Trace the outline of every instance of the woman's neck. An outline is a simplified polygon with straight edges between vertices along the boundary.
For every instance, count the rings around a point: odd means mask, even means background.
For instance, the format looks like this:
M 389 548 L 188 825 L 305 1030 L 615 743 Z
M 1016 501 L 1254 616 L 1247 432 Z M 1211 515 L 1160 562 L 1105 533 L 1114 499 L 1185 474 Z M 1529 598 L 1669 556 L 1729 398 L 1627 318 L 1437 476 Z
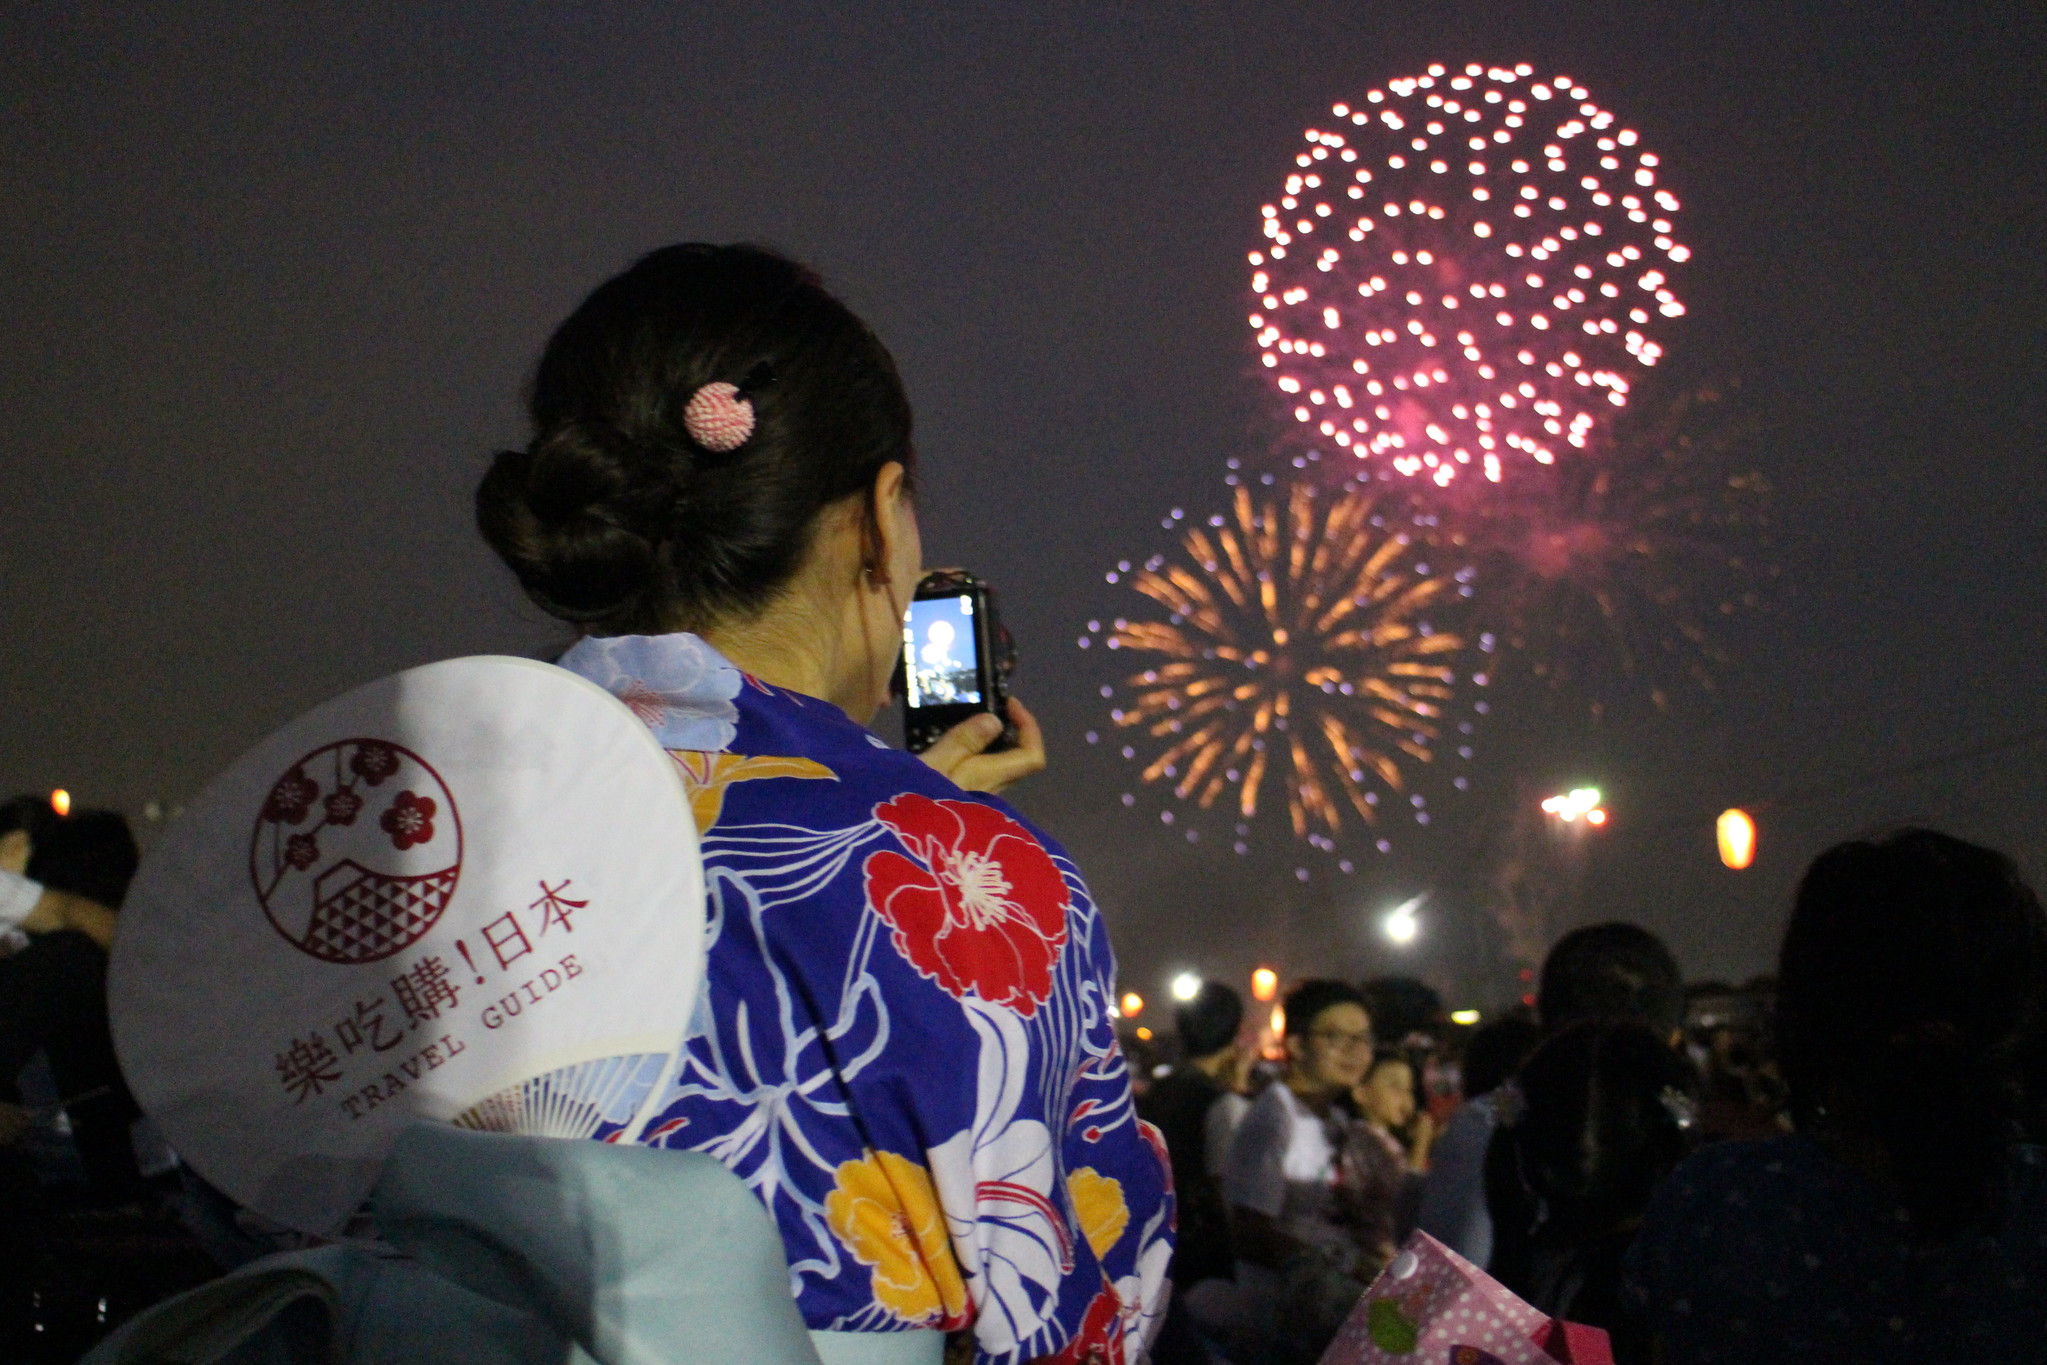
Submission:
M 802 613 L 771 610 L 743 624 L 709 626 L 700 632 L 702 637 L 738 668 L 772 686 L 823 699 L 847 709 L 833 682 L 835 654 L 828 632 L 819 631 Z
M 869 566 L 863 501 L 854 498 L 823 513 L 802 564 L 769 603 L 746 619 L 707 624 L 698 633 L 737 667 L 771 685 L 826 700 L 858 724 L 867 725 L 888 698 L 889 681 L 902 647 L 902 619 L 918 575 L 912 557 L 893 579 L 884 561 L 879 569 Z M 915 551 L 914 529 L 904 544 Z
M 886 697 L 876 694 L 876 674 L 885 682 L 892 658 L 878 668 L 866 645 L 870 634 L 857 615 L 864 604 L 857 595 L 839 594 L 836 601 L 821 592 L 806 591 L 802 579 L 748 621 L 711 624 L 698 633 L 738 668 L 770 685 L 824 700 L 838 707 L 857 723 L 867 725 Z

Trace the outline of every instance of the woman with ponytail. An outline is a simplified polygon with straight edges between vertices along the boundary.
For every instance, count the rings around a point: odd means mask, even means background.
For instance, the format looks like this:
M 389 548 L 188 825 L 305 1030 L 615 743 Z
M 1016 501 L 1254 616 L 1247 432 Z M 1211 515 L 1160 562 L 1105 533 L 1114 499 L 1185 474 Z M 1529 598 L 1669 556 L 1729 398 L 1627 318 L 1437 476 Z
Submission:
M 1778 1035 L 1796 1135 L 1707 1148 L 1683 1164 L 1661 1190 L 1629 1259 L 1630 1295 L 1675 1365 L 1711 1361 L 1998 1362 L 2047 1359 L 2047 1160 L 2022 1127 L 2037 1102 L 2026 1080 L 2039 1055 L 2047 993 L 2047 919 L 2036 896 L 2006 856 L 1929 830 L 1909 829 L 1878 839 L 1845 843 L 1819 856 L 1802 882 L 1781 954 Z

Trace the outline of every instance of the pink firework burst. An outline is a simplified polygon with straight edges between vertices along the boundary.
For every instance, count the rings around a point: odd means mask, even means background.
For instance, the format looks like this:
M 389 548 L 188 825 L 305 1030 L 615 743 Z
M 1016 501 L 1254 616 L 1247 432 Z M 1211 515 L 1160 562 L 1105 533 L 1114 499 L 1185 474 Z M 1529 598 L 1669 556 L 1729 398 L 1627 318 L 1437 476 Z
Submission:
M 1309 130 L 1279 199 L 1262 207 L 1267 245 L 1250 253 L 1253 326 L 1263 367 L 1293 417 L 1325 441 L 1390 473 L 1448 485 L 1474 477 L 1499 483 L 1519 467 L 1552 465 L 1568 451 L 1584 448 L 1606 417 L 1629 400 L 1631 376 L 1663 355 L 1656 328 L 1685 312 L 1670 279 L 1691 254 L 1672 234 L 1680 200 L 1663 184 L 1659 158 L 1567 76 L 1536 79 L 1530 66 L 1488 68 L 1472 64 L 1453 74 L 1442 65 L 1369 91 L 1360 105 L 1336 104 L 1330 128 Z

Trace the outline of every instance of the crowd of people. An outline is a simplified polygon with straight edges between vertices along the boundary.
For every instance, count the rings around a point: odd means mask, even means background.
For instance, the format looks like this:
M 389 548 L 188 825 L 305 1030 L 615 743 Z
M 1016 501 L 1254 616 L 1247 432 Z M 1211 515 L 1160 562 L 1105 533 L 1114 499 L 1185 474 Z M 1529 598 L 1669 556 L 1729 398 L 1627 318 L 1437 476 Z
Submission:
M 1231 987 L 1211 979 L 1176 1012 L 1177 1060 L 1139 1078 L 1138 1111 L 1165 1136 L 1178 1206 L 1170 1309 L 1151 1349 L 1159 1365 L 1289 1365 L 1317 1360 L 1351 1308 L 1413 1230 L 1434 1236 L 1548 1314 L 1608 1330 L 1617 1362 L 2008 1360 L 2039 1353 L 2047 1271 L 2047 1162 L 2038 1146 L 2047 1063 L 2047 922 L 2033 893 L 2004 856 L 1927 830 L 1840 845 L 1815 862 L 1800 889 L 1775 978 L 1687 987 L 1665 945 L 1638 925 L 1602 923 L 1567 934 L 1544 962 L 1534 1005 L 1469 1029 L 1413 1016 L 1414 983 L 1304 979 L 1283 996 L 1279 1045 Z M 29 1360 L 52 1324 L 57 1276 L 81 1270 L 52 1233 L 68 1212 L 150 1209 L 188 1222 L 223 1269 L 266 1248 L 222 1242 L 217 1194 L 166 1161 L 151 1165 L 152 1138 L 122 1080 L 107 1031 L 105 956 L 137 851 L 124 820 L 110 811 L 59 816 L 27 796 L 0 806 L 0 921 L 0 1214 L 7 1342 Z M 91 1266 L 102 1320 L 114 1272 Z M 130 1295 L 178 1287 L 160 1275 Z
M 112 810 L 58 811 L 45 798 L 24 795 L 0 804 L 0 1359 L 31 1365 L 71 1360 L 118 1318 L 219 1271 L 182 1220 L 184 1186 L 174 1157 L 138 1108 L 119 1067 L 110 1031 L 106 993 L 107 962 L 121 906 L 139 861 L 138 845 L 124 816 Z
M 1980 1361 L 2047 1358 L 2047 1159 L 2040 1148 L 2047 1040 L 2047 920 L 2035 895 L 2006 856 L 1926 829 L 1840 844 L 1813 863 L 1798 891 L 1776 978 L 1686 987 L 1671 952 L 1645 928 L 1618 922 L 1583 927 L 1559 940 L 1543 965 L 1535 1005 L 1467 1031 L 1448 1026 L 1380 1038 L 1369 1003 L 1376 985 L 1307 979 L 1284 996 L 1282 1049 L 1266 1057 L 1233 989 L 1209 981 L 1175 1018 L 1183 1056 L 1138 1101 L 1167 1137 L 1183 1212 L 1171 1310 L 1152 1357 L 1163 1365 L 1282 1365 L 1316 1361 L 1400 1241 L 1417 1229 L 1440 1240 L 1548 1315 L 1606 1329 L 1618 1363 Z M 1454 1071 L 1461 1099 L 1432 1145 L 1422 1073 Z
M 1015 748 L 988 752 L 1002 721 L 982 714 L 913 757 L 863 728 L 887 701 L 907 606 L 923 572 L 909 400 L 881 342 L 802 266 L 760 249 L 689 244 L 658 250 L 592 294 L 551 339 L 530 387 L 531 443 L 497 455 L 476 497 L 479 528 L 530 597 L 577 638 L 556 661 L 630 701 L 692 786 L 714 925 L 680 1078 L 636 1141 L 554 1149 L 727 1180 L 791 1270 L 778 1310 L 824 1365 L 937 1365 L 941 1361 L 1307 1365 L 1416 1229 L 1457 1250 L 1546 1314 L 1607 1329 L 1619 1363 L 2026 1361 L 2047 1353 L 2047 1171 L 2039 1148 L 2047 1086 L 2047 918 L 2013 863 L 1998 853 L 1916 828 L 1841 845 L 1816 860 L 1799 888 L 1773 981 L 1687 988 L 1668 949 L 1639 925 L 1600 923 L 1565 935 L 1543 962 L 1533 1006 L 1463 1035 L 1415 983 L 1299 974 L 1270 1047 L 1232 989 L 1210 982 L 1178 1012 L 1178 1059 L 1137 1068 L 1104 1003 L 1116 998 L 1107 922 L 1071 857 L 996 793 L 1044 766 L 1043 736 L 1014 702 Z M 105 967 L 136 849 L 119 817 L 22 800 L 0 815 L 0 1312 L 5 1359 L 52 1360 L 43 1290 L 77 1213 L 172 1214 L 223 1268 L 277 1245 L 153 1140 L 121 1078 L 106 1024 Z M 251 1277 L 248 1296 L 150 1319 L 152 1359 L 310 1358 L 367 1361 L 462 1358 L 463 1313 L 348 1320 L 370 1296 L 343 1294 L 315 1349 Z M 458 1300 L 535 1341 L 591 1337 L 593 1318 L 661 1298 L 605 1293 L 593 1262 L 551 1298 L 516 1238 L 465 1242 L 450 1263 L 516 1267 L 519 1292 Z M 577 1196 L 518 1209 L 520 1233 L 556 1250 L 607 1246 L 606 1211 Z M 247 1354 L 207 1354 L 194 1342 L 222 1313 L 246 1325 Z M 510 1139 L 467 1148 L 465 1175 L 490 1201 L 492 1156 L 531 1150 Z M 403 1257 L 365 1256 L 350 1273 L 384 1274 Z

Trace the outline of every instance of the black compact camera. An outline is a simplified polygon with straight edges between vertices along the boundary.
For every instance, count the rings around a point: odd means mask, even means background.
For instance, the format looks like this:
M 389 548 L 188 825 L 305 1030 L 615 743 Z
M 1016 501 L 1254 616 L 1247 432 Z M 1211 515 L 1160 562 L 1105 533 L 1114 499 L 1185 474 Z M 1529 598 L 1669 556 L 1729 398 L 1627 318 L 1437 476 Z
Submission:
M 1017 730 L 1008 713 L 1009 679 L 1017 662 L 1014 642 L 998 618 L 993 589 L 972 574 L 959 570 L 940 570 L 921 579 L 903 622 L 904 647 L 897 674 L 897 690 L 902 699 L 906 747 L 920 753 L 953 727 L 981 712 L 992 713 L 1004 721 L 1003 733 L 987 747 L 990 752 L 1016 747 Z

